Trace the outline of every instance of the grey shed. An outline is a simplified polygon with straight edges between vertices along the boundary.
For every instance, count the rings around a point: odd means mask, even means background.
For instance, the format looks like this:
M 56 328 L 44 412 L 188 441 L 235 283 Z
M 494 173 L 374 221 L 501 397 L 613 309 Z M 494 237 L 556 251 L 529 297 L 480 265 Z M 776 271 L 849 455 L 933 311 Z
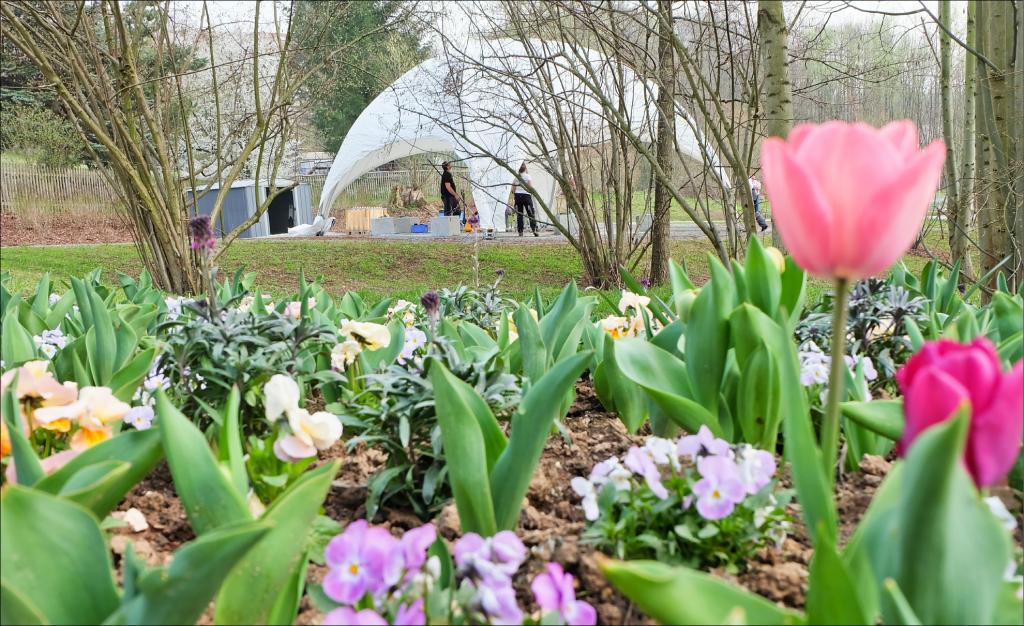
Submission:
M 243 238 L 259 237 L 287 233 L 289 227 L 312 223 L 313 217 L 311 188 L 308 183 L 301 183 L 279 194 L 258 221 L 239 235 Z M 256 181 L 252 179 L 236 180 L 231 186 L 220 214 L 213 226 L 218 236 L 226 235 L 251 217 L 259 205 L 272 191 L 267 180 Z M 203 194 L 204 186 L 198 188 L 198 212 L 207 216 L 211 213 L 221 186 L 215 183 L 208 193 Z M 186 189 L 185 200 L 190 214 L 194 214 L 192 206 L 193 189 Z M 275 187 L 289 187 L 294 181 L 277 179 Z

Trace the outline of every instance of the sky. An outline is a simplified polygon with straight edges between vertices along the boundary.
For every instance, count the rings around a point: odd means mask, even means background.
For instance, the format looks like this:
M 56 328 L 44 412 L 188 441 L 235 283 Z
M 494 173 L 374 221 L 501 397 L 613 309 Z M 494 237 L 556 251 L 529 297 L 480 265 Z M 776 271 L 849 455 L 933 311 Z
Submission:
M 872 12 L 904 13 L 920 9 L 922 3 L 915 0 L 812 0 L 807 3 L 807 7 L 820 11 L 827 11 L 831 13 L 830 22 L 851 22 L 875 19 L 880 17 Z M 210 0 L 207 5 L 213 24 L 230 25 L 248 28 L 254 20 L 256 0 Z M 202 4 L 201 0 L 174 0 L 172 4 L 178 18 L 195 25 L 199 24 Z M 260 22 L 263 29 L 272 30 L 273 20 L 270 2 L 263 2 L 261 10 Z M 937 13 L 938 0 L 924 0 L 923 4 L 934 14 Z M 892 18 L 906 21 L 917 22 L 924 14 Z M 959 0 L 954 3 L 954 14 L 962 11 L 963 0 Z M 799 2 L 788 2 L 787 11 L 798 6 Z

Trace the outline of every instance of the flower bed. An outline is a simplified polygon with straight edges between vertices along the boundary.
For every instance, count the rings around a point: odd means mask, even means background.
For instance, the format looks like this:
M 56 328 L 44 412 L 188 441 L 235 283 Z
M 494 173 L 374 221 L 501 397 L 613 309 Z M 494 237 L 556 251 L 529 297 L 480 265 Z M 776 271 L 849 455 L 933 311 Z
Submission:
M 930 264 L 919 278 L 898 265 L 884 283 L 853 281 L 878 271 L 879 257 L 861 261 L 789 231 L 801 264 L 835 277 L 837 290 L 825 304 L 805 312 L 806 274 L 794 260 L 753 240 L 742 265 L 711 262 L 711 280 L 698 289 L 675 263 L 668 303 L 625 272 L 615 315 L 595 320 L 597 296 L 583 295 L 571 283 L 553 300 L 510 301 L 499 294 L 501 276 L 485 291 L 462 288 L 425 293 L 419 303 L 386 300 L 371 305 L 352 292 L 336 298 L 300 275 L 297 293 L 273 302 L 242 272 L 218 282 L 211 267 L 207 294 L 194 300 L 166 296 L 149 279 L 120 276 L 114 290 L 93 273 L 62 293 L 44 277 L 32 295 L 1 289 L 3 506 L 5 622 L 307 622 L 375 624 L 721 622 L 1014 622 L 1021 613 L 1019 510 L 1024 403 L 1024 299 L 1000 284 L 983 307 L 956 292 L 956 276 Z M 912 158 L 904 125 L 876 131 L 839 125 L 795 133 L 794 151 L 806 133 L 867 133 L 850 138 Z M 207 218 L 190 223 L 195 252 L 206 265 L 216 244 Z M 780 188 L 792 172 L 768 169 Z

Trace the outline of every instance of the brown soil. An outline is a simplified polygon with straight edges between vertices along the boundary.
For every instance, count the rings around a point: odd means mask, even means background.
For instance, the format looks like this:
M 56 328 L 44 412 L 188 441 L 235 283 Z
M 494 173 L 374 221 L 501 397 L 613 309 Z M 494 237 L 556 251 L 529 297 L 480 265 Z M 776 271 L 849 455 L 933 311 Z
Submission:
M 97 244 L 131 242 L 131 232 L 120 216 L 112 213 L 50 215 L 32 218 L 3 211 L 0 215 L 0 246 L 40 245 Z
M 517 579 L 517 592 L 524 607 L 535 608 L 527 585 L 549 560 L 559 561 L 578 581 L 578 596 L 596 606 L 600 624 L 650 623 L 635 607 L 604 580 L 597 567 L 593 549 L 579 542 L 585 523 L 577 498 L 570 488 L 571 477 L 588 474 L 592 466 L 612 455 L 623 455 L 629 447 L 642 441 L 642 436 L 629 436 L 619 419 L 603 410 L 588 382 L 577 385 L 578 398 L 563 421 L 571 441 L 557 434 L 549 439 L 525 501 L 517 533 L 531 552 Z M 138 534 L 125 529 L 116 532 L 112 543 L 115 555 L 122 553 L 128 537 L 135 542 L 137 552 L 155 564 L 166 562 L 174 549 L 194 537 L 173 487 L 166 465 L 161 463 L 152 474 L 132 490 L 118 509 L 138 508 L 145 516 L 151 528 Z M 719 571 L 712 572 L 791 609 L 804 607 L 811 548 L 802 524 L 797 523 L 780 550 L 765 549 L 748 563 L 747 569 L 736 577 Z M 326 514 L 344 524 L 365 515 L 366 481 L 387 461 L 380 451 L 359 446 L 350 454 L 340 442 L 323 456 L 344 458 L 344 462 L 324 505 Z M 837 505 L 841 522 L 840 539 L 845 543 L 864 513 L 876 489 L 892 465 L 881 457 L 866 457 L 859 472 L 846 475 L 837 487 Z M 398 533 L 423 523 L 409 512 L 384 507 L 375 522 Z M 450 541 L 461 533 L 454 505 L 448 505 L 435 521 L 441 535 Z M 304 598 L 296 623 L 315 624 L 323 618 Z M 325 568 L 310 565 L 310 581 L 319 582 L 326 572 Z M 796 519 L 800 513 L 794 505 L 791 512 Z

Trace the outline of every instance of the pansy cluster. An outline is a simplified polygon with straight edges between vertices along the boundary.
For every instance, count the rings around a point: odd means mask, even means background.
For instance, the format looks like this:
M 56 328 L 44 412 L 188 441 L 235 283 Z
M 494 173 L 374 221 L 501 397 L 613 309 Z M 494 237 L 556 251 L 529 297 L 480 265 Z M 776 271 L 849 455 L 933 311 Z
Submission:
M 329 568 L 322 585 L 325 596 L 338 605 L 325 616 L 324 624 L 361 624 L 413 626 L 435 623 L 522 624 L 526 616 L 517 601 L 512 580 L 527 557 L 527 549 L 512 531 L 503 531 L 490 538 L 471 533 L 459 538 L 453 545 L 454 569 L 451 585 L 443 586 L 441 556 L 428 554 L 437 537 L 433 524 L 428 524 L 408 531 L 398 539 L 382 528 L 369 526 L 365 520 L 357 520 L 329 542 L 325 551 L 325 560 Z M 596 610 L 587 603 L 576 599 L 573 578 L 556 563 L 548 563 L 544 572 L 534 578 L 530 587 L 546 622 L 585 626 L 596 624 Z
M 617 307 L 620 315 L 610 315 L 596 323 L 599 328 L 610 335 L 614 339 L 644 335 L 645 325 L 650 325 L 651 331 L 656 333 L 662 326 L 654 316 L 649 307 L 650 297 L 623 290 Z
M 5 372 L 0 379 L 0 394 L 5 393 L 10 385 L 16 384 L 14 391 L 19 406 L 21 423 L 27 436 L 43 457 L 68 448 L 78 452 L 111 438 L 114 433 L 113 424 L 125 420 L 139 427 L 149 427 L 153 412 L 142 410 L 149 407 L 133 407 L 117 398 L 108 387 L 96 386 L 79 387 L 73 382 L 59 382 L 48 369 L 48 361 L 31 361 L 18 368 Z M 0 457 L 9 454 L 11 446 L 10 434 L 4 424 L 0 441 Z
M 831 364 L 831 356 L 823 352 L 814 341 L 809 340 L 801 344 L 798 353 L 801 369 L 800 376 L 801 384 L 806 387 L 821 386 L 819 396 L 820 401 L 824 404 L 828 388 L 828 382 Z M 870 393 L 867 383 L 878 379 L 878 373 L 870 357 L 845 355 L 844 360 L 851 372 L 856 372 L 858 367 L 863 368 L 864 386 L 862 391 L 865 400 L 870 399 Z
M 52 359 L 58 351 L 62 349 L 67 345 L 68 340 L 59 327 L 52 330 L 45 330 L 39 335 L 33 336 L 33 341 L 41 353 L 48 359 Z
M 746 444 L 732 445 L 717 437 L 705 426 L 696 434 L 672 440 L 652 436 L 643 445 L 630 448 L 622 459 L 612 457 L 594 466 L 589 477 L 576 477 L 571 482 L 572 489 L 581 497 L 585 517 L 591 523 L 584 538 L 621 558 L 655 558 L 704 566 L 741 563 L 743 557 L 773 540 L 777 543 L 784 539 L 788 521 L 784 506 L 789 497 L 789 493 L 775 493 L 776 460 L 772 454 Z

